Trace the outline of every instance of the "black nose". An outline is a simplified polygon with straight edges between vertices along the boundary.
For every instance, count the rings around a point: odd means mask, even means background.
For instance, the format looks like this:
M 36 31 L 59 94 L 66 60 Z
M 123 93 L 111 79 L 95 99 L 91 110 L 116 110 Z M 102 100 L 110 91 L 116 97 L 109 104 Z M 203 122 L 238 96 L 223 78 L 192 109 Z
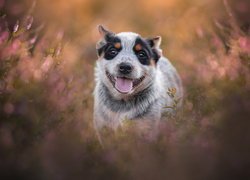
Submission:
M 129 74 L 132 70 L 132 65 L 131 65 L 127 63 L 121 63 L 119 66 L 119 72 L 123 74 Z

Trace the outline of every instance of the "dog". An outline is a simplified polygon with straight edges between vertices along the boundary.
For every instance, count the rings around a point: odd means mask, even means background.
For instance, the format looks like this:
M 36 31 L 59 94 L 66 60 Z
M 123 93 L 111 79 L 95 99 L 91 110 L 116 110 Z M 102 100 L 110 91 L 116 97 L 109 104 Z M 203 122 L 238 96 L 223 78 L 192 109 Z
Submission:
M 151 129 L 154 129 L 158 125 L 163 113 L 174 113 L 177 108 L 181 106 L 183 94 L 182 82 L 176 70 L 167 58 L 162 56 L 162 51 L 160 47 L 161 43 L 161 37 L 157 36 L 153 38 L 142 38 L 139 34 L 131 32 L 123 32 L 116 34 L 100 25 L 99 24 L 98 29 L 101 36 L 101 41 L 97 42 L 96 47 L 98 58 L 95 69 L 95 81 L 96 83 L 94 91 L 94 127 L 98 131 L 104 127 L 108 127 L 115 130 L 119 127 L 123 127 L 126 121 L 137 122 L 143 126 L 144 122 L 149 122 Z

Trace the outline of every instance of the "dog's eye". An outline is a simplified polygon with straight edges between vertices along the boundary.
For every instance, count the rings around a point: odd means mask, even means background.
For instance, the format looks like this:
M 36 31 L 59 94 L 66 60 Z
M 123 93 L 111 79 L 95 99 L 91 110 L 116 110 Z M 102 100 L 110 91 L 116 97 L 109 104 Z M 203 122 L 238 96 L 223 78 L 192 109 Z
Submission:
M 137 56 L 140 62 L 145 65 L 148 64 L 148 57 L 146 52 L 144 51 L 139 51 L 137 54 Z
M 117 49 L 114 47 L 110 47 L 110 49 L 109 47 L 105 53 L 105 56 L 104 56 L 106 60 L 110 60 L 114 58 L 119 52 L 118 49 Z
M 121 49 L 118 49 L 113 46 L 109 47 L 108 47 L 105 52 L 104 58 L 107 60 L 111 60 L 115 57 L 116 57 L 118 53 L 119 53 Z
M 140 51 L 138 54 L 138 57 L 143 59 L 146 58 L 147 58 L 147 56 L 145 52 L 144 51 Z
M 117 49 L 113 48 L 110 48 L 107 53 L 111 56 L 113 56 L 113 57 L 117 55 L 118 53 Z

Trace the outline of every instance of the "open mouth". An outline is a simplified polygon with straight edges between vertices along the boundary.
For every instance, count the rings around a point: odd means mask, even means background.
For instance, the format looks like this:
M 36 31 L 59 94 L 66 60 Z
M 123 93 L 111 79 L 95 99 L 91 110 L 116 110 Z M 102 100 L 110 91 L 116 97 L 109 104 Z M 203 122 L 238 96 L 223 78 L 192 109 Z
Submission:
M 145 78 L 145 76 L 143 76 L 140 78 L 136 79 L 132 79 L 124 77 L 116 77 L 112 75 L 107 71 L 106 70 L 106 74 L 108 78 L 117 91 L 121 92 L 119 93 L 123 93 L 125 94 L 130 92 L 142 82 Z

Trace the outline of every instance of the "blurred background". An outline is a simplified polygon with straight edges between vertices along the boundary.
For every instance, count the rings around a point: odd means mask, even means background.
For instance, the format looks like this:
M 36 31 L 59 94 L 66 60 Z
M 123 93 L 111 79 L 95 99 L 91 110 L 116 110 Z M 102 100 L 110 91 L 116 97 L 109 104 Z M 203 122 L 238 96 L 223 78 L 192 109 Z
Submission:
M 136 0 L 119 1 L 113 0 L 56 0 L 0 0 L 0 166 L 0 179 L 142 179 L 198 180 L 203 179 L 250 179 L 250 35 L 250 0 Z M 94 76 L 93 71 L 96 59 L 95 43 L 100 38 L 97 29 L 97 24 L 102 24 L 114 32 L 127 31 L 137 32 L 145 37 L 162 36 L 162 44 L 163 54 L 170 59 L 180 73 L 185 89 L 185 99 L 182 111 L 175 117 L 163 118 L 160 134 L 156 142 L 149 142 L 136 136 L 133 129 L 109 134 L 107 144 L 103 149 L 99 144 L 92 124 Z

